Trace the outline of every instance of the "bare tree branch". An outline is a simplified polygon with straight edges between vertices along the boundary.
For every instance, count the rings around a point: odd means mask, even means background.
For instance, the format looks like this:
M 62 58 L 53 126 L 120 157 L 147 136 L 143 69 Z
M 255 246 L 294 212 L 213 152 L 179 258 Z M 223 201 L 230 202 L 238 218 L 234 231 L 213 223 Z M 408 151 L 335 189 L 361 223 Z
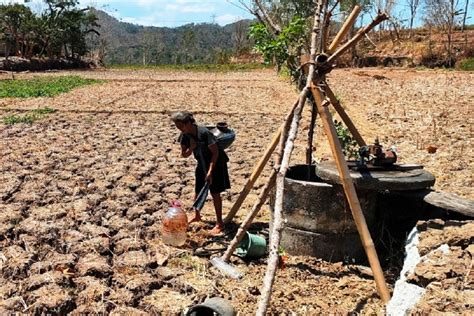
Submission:
M 274 31 L 274 33 L 278 34 L 281 33 L 282 29 L 281 26 L 274 22 L 273 20 L 268 13 L 265 7 L 262 5 L 260 0 L 253 0 L 262 15 L 262 17 L 266 24 L 271 27 Z

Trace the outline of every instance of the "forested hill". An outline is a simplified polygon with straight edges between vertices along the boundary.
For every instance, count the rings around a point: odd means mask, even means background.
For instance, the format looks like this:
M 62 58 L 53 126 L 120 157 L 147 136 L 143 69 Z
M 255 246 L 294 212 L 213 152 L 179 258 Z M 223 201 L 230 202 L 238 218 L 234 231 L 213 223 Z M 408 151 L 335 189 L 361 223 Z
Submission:
M 100 38 L 90 42 L 96 52 L 101 52 L 103 60 L 108 64 L 174 64 L 197 63 L 209 63 L 226 62 L 230 56 L 248 50 L 249 45 L 247 37 L 247 33 L 251 20 L 244 20 L 231 24 L 222 27 L 216 24 L 188 24 L 177 28 L 157 27 L 147 27 L 121 22 L 104 12 L 97 9 L 95 13 L 98 19 Z

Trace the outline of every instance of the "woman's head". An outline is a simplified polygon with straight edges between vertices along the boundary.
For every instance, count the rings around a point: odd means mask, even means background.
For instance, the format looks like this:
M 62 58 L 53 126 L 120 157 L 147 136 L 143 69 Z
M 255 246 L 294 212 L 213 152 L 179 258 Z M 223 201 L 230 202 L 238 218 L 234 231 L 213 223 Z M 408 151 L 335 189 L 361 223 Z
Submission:
M 171 115 L 171 119 L 175 124 L 175 125 L 181 132 L 186 133 L 191 133 L 194 125 L 196 121 L 195 120 L 192 113 L 185 111 L 179 111 L 181 112 L 176 112 Z

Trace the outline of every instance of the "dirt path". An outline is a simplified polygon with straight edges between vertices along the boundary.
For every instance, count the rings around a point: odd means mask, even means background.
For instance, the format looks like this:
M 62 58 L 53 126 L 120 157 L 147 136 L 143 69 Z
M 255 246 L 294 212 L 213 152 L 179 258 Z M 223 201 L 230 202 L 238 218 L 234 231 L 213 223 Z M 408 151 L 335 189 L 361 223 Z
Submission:
M 221 74 L 141 71 L 136 72 L 109 71 L 105 72 L 69 72 L 86 77 L 110 80 L 103 84 L 85 87 L 54 98 L 20 99 L 0 99 L 0 118 L 34 108 L 48 106 L 59 111 L 32 125 L 0 126 L 0 312 L 138 312 L 177 311 L 208 296 L 218 295 L 230 299 L 243 315 L 254 312 L 265 268 L 265 259 L 245 263 L 236 258 L 234 262 L 246 275 L 241 281 L 225 280 L 210 266 L 207 259 L 193 255 L 193 250 L 207 242 L 206 231 L 212 226 L 213 212 L 209 202 L 204 209 L 205 223 L 192 228 L 187 246 L 180 250 L 169 250 L 160 243 L 160 220 L 169 200 L 179 198 L 187 205 L 191 205 L 194 161 L 179 158 L 177 131 L 167 118 L 170 111 L 184 109 L 195 111 L 199 123 L 210 123 L 224 120 L 237 130 L 238 139 L 229 151 L 232 188 L 224 197 L 224 210 L 229 209 L 276 129 L 295 100 L 297 93 L 288 83 L 277 79 L 271 71 Z M 392 70 L 376 70 L 336 70 L 329 78 L 335 91 L 368 142 L 379 135 L 384 145 L 397 145 L 403 162 L 421 163 L 437 176 L 436 188 L 473 198 L 472 127 L 473 73 Z M 351 265 L 339 263 L 332 264 L 311 258 L 291 257 L 285 270 L 279 271 L 272 300 L 271 312 L 304 314 L 361 312 L 382 313 L 383 306 L 377 295 L 372 277 Z M 268 234 L 268 206 L 252 227 L 264 235 Z M 305 137 L 300 136 L 292 160 L 296 163 L 304 161 Z M 328 151 L 319 128 L 316 155 L 318 159 L 328 159 Z M 417 144 L 438 146 L 437 154 L 428 154 L 425 149 L 417 149 Z M 250 209 L 256 197 L 254 191 L 243 205 L 243 211 Z M 26 74 L 19 77 L 67 74 L 62 72 L 50 74 Z M 306 135 L 308 122 L 303 122 L 301 135 Z M 160 266 L 162 259 L 168 256 L 166 266 Z M 394 276 L 388 273 L 388 280 L 393 284 Z M 270 174 L 268 167 L 262 176 Z

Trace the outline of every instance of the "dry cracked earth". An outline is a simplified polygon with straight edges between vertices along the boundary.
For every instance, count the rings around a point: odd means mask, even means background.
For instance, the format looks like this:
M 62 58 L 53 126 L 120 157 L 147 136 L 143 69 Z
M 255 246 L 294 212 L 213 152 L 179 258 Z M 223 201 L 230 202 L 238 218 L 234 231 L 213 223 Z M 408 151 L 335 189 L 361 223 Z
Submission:
M 160 222 L 170 200 L 179 199 L 187 206 L 192 205 L 194 160 L 179 158 L 178 132 L 169 120 L 169 112 L 185 109 L 195 112 L 199 123 L 225 121 L 237 131 L 238 138 L 229 150 L 232 187 L 224 196 L 224 211 L 229 210 L 266 146 L 296 99 L 297 93 L 289 83 L 276 77 L 272 71 L 232 73 L 204 73 L 108 70 L 99 71 L 22 74 L 18 77 L 49 76 L 73 74 L 88 78 L 105 79 L 103 83 L 79 88 L 53 98 L 0 99 L 0 118 L 45 106 L 59 110 L 32 124 L 0 125 L 0 314 L 18 312 L 39 313 L 177 313 L 209 296 L 226 297 L 242 315 L 254 312 L 266 265 L 266 258 L 248 262 L 234 258 L 233 263 L 246 274 L 240 281 L 223 278 L 196 250 L 207 249 L 210 239 L 206 234 L 214 219 L 210 201 L 204 208 L 204 223 L 191 227 L 186 245 L 178 250 L 161 244 Z M 329 82 L 368 142 L 379 136 L 385 146 L 396 145 L 402 162 L 421 163 L 438 178 L 434 188 L 473 199 L 472 108 L 474 74 L 436 71 L 364 69 L 360 70 L 335 70 L 329 77 Z M 323 313 L 384 313 L 383 303 L 378 297 L 371 274 L 358 266 L 327 262 L 309 257 L 290 257 L 284 269 L 278 272 L 269 312 L 306 314 Z M 294 163 L 303 162 L 309 114 L 307 110 L 292 159 Z M 236 220 L 238 224 L 251 208 L 270 170 L 268 165 Z M 330 158 L 328 148 L 319 125 L 315 142 L 315 160 Z M 268 236 L 269 211 L 266 206 L 253 227 Z M 220 251 L 232 235 L 213 242 L 211 251 Z M 438 151 L 431 155 L 425 148 L 429 145 L 436 146 Z M 397 275 L 386 274 L 391 287 Z M 458 312 L 466 308 L 459 303 L 451 311 Z

